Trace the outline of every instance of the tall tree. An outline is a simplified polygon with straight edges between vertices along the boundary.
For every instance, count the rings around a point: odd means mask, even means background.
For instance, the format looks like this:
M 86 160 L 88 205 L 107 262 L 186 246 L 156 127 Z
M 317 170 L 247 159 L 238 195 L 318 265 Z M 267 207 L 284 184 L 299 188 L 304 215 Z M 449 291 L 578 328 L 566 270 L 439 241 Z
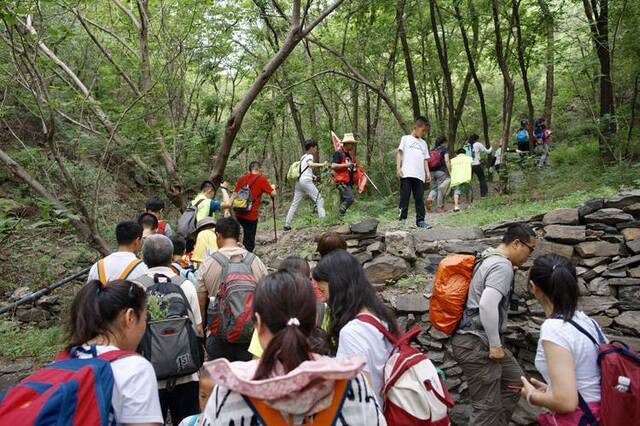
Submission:
M 420 116 L 420 102 L 415 80 L 414 70 L 412 62 L 411 53 L 406 33 L 404 22 L 404 13 L 406 0 L 397 0 L 396 7 L 396 22 L 398 35 L 400 39 L 404 58 L 407 78 L 409 89 L 411 96 L 412 110 L 414 118 Z
M 533 127 L 534 119 L 534 107 L 532 97 L 531 89 L 528 76 L 528 69 L 529 65 L 525 57 L 525 53 L 526 47 L 523 40 L 520 15 L 520 8 L 521 0 L 512 0 L 512 12 L 516 34 L 517 57 L 523 83 L 527 105 L 527 112 L 529 137 L 530 141 L 529 145 L 531 153 L 533 153 L 534 143 Z
M 555 27 L 554 16 L 551 12 L 547 0 L 538 0 L 542 12 L 546 33 L 545 66 L 546 64 L 546 84 L 543 114 L 546 119 L 549 126 L 551 125 L 554 93 L 554 78 L 555 34 Z

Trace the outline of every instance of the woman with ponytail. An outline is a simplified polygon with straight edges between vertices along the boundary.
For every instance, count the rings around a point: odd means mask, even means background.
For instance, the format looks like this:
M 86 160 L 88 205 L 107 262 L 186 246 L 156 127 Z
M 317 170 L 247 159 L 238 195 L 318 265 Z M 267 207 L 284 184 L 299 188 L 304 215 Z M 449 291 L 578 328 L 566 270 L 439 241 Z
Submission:
M 538 417 L 540 425 L 556 425 L 561 426 L 578 425 L 585 414 L 579 406 L 579 398 L 583 399 L 595 417 L 599 419 L 600 405 L 600 372 L 597 360 L 599 350 L 585 332 L 601 343 L 605 338 L 598 324 L 581 311 L 576 311 L 579 293 L 575 267 L 568 258 L 549 254 L 536 259 L 530 271 L 529 282 L 530 290 L 542 306 L 547 317 L 542 325 L 535 360 L 536 367 L 545 380 L 546 384 L 533 378 L 529 381 L 522 376 L 523 387 L 521 391 L 531 405 L 547 408 L 551 412 Z
M 337 359 L 317 355 L 310 350 L 309 341 L 316 325 L 316 300 L 307 278 L 299 273 L 279 271 L 264 278 L 256 288 L 253 304 L 257 333 L 264 352 L 259 360 L 229 363 L 226 359 L 218 359 L 205 364 L 205 368 L 216 385 L 209 400 L 204 413 L 204 425 L 254 424 L 277 425 L 299 424 L 376 425 L 387 425 L 361 372 L 366 360 L 360 356 Z

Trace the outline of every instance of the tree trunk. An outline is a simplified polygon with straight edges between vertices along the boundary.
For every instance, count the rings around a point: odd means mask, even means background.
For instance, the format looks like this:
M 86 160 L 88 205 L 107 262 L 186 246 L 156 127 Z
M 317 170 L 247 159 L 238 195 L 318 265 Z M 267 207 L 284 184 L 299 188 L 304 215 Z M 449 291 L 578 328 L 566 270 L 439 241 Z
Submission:
M 414 118 L 415 118 L 421 115 L 419 98 L 416 86 L 414 73 L 410 50 L 404 26 L 404 9 L 406 0 L 398 0 L 396 4 L 396 18 L 397 30 L 401 43 L 404 58 L 408 84 L 411 96 L 412 110 Z
M 512 11 L 516 32 L 516 41 L 518 62 L 520 69 L 526 97 L 528 116 L 529 148 L 531 153 L 533 153 L 535 137 L 533 133 L 534 115 L 534 108 L 528 76 L 528 65 L 525 59 L 525 48 L 522 36 L 519 8 L 521 0 L 512 0 Z
M 296 130 L 297 135 L 303 152 L 304 152 L 305 141 L 306 139 L 305 137 L 299 110 L 295 102 L 292 92 L 288 92 L 287 96 L 287 101 L 289 105 L 292 116 Z
M 549 11 L 549 6 L 546 0 L 539 0 L 539 4 L 542 11 L 544 21 L 545 21 L 547 44 L 545 53 L 546 73 L 546 85 L 543 115 L 546 119 L 548 127 L 551 127 L 554 90 L 554 66 L 555 44 L 555 30 L 554 15 Z
M 355 137 L 359 137 L 359 83 L 354 82 L 352 89 L 352 108 L 353 127 L 352 131 L 353 131 Z

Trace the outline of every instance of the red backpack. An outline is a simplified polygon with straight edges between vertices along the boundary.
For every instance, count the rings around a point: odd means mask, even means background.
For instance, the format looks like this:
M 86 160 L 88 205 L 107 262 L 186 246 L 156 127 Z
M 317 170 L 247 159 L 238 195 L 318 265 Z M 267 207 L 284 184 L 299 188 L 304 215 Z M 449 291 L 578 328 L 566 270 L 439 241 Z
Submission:
M 110 362 L 128 356 L 139 355 L 134 352 L 116 350 L 97 355 L 94 344 L 88 352 L 92 354 L 93 358 L 77 359 L 78 351 L 86 352 L 81 348 L 75 348 L 69 353 L 61 353 L 52 364 L 37 371 L 23 380 L 0 398 L 0 425 L 61 425 L 104 426 L 115 424 L 111 411 L 111 401 L 114 380 Z
M 384 383 L 382 390 L 382 396 L 384 400 L 384 415 L 388 425 L 399 426 L 446 426 L 450 424 L 448 416 L 448 409 L 453 407 L 454 403 L 442 378 L 433 364 L 425 354 L 410 344 L 423 330 L 418 325 L 396 339 L 374 316 L 367 314 L 358 314 L 355 319 L 371 325 L 377 329 L 394 346 L 385 365 L 383 373 Z
M 428 161 L 428 166 L 430 171 L 436 171 L 440 169 L 442 162 L 443 154 L 443 150 L 441 149 L 435 149 L 430 152 L 430 155 Z
M 573 320 L 567 321 L 591 340 L 599 349 L 598 362 L 601 372 L 601 397 L 600 421 L 599 423 L 580 394 L 579 397 L 579 406 L 584 414 L 582 420 L 586 420 L 587 424 L 593 426 L 613 426 L 629 424 L 629 420 L 640 419 L 640 356 L 621 341 L 613 340 L 607 343 L 598 325 L 593 321 L 598 334 L 598 340 Z M 628 393 L 622 393 L 616 389 L 619 376 L 628 377 L 631 382 Z

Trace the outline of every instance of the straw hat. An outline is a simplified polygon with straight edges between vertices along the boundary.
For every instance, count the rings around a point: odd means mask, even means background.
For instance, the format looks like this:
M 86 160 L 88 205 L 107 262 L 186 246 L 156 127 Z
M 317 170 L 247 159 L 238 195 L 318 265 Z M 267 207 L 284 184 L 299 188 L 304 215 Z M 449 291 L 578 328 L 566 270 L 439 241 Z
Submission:
M 344 144 L 348 143 L 357 144 L 357 142 L 354 137 L 353 133 L 345 133 L 341 142 Z

